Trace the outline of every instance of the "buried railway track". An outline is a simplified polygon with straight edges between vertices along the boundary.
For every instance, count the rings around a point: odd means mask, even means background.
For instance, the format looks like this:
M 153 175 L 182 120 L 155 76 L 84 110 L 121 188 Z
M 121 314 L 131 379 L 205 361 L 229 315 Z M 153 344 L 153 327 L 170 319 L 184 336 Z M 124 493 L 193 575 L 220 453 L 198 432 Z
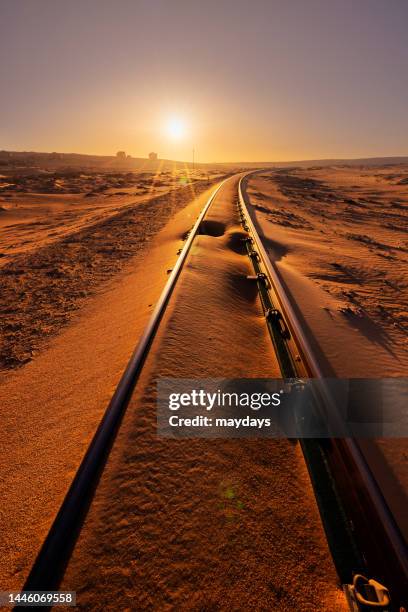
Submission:
M 312 482 L 329 544 L 340 580 L 343 584 L 351 607 L 353 598 L 363 606 L 363 599 L 375 601 L 376 585 L 367 585 L 364 576 L 384 584 L 388 591 L 377 590 L 379 597 L 375 609 L 398 610 L 404 605 L 408 580 L 408 567 L 406 545 L 373 477 L 356 443 L 350 438 L 335 439 L 302 439 L 301 444 Z M 23 587 L 24 591 L 56 591 L 62 579 L 120 424 L 169 301 L 195 238 L 199 233 L 208 210 L 226 179 L 213 192 L 188 235 L 174 267 L 147 326 L 131 358 L 82 461 Z M 243 240 L 254 271 L 252 278 L 257 285 L 266 321 L 283 378 L 299 380 L 310 378 L 323 379 L 319 366 L 277 274 L 266 252 L 248 211 L 245 195 L 245 176 L 240 180 L 236 200 L 241 223 L 246 234 Z M 332 401 L 329 391 L 324 389 L 314 401 L 326 404 Z M 389 591 L 391 603 L 387 601 Z

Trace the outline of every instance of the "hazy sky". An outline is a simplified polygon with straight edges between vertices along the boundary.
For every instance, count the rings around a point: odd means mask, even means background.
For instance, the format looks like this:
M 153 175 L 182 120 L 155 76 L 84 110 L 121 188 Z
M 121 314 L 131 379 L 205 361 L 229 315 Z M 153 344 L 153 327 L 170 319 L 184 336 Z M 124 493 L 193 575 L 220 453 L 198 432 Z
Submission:
M 163 158 L 190 159 L 193 145 L 199 161 L 256 161 L 388 155 L 408 155 L 408 0 L 0 0 L 0 149 L 56 151 L 113 154 L 119 149 L 143 158 L 153 149 Z M 167 133 L 167 123 L 172 116 L 184 123 L 185 134 L 177 140 Z

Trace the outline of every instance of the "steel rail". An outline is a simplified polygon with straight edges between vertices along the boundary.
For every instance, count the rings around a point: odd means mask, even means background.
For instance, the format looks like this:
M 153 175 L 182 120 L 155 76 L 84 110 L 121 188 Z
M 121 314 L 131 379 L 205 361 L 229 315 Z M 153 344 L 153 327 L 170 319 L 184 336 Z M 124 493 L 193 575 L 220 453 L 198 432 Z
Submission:
M 355 539 L 360 548 L 362 561 L 371 572 L 379 572 L 389 589 L 394 603 L 390 609 L 399 610 L 399 606 L 407 605 L 408 595 L 408 556 L 407 545 L 389 508 L 370 468 L 354 438 L 346 437 L 328 440 L 329 449 L 320 448 L 323 460 L 327 461 L 334 480 L 341 479 L 340 492 L 349 521 L 355 534 Z M 259 170 L 247 174 L 240 179 L 238 188 L 240 205 L 245 215 L 245 222 L 256 247 L 273 289 L 274 297 L 279 303 L 282 316 L 293 337 L 294 343 L 310 376 L 321 380 L 321 396 L 318 400 L 335 409 L 336 403 L 328 386 L 324 384 L 324 377 L 289 299 L 251 218 L 244 196 L 244 183 L 250 175 L 260 171 Z M 353 573 L 359 573 L 359 567 L 349 568 L 347 572 L 340 571 L 343 582 L 346 577 L 351 583 Z M 308 449 L 302 444 L 307 464 Z M 313 483 L 313 469 L 308 465 Z M 359 538 L 358 528 L 364 535 Z M 372 522 L 372 526 L 368 525 L 368 519 Z
M 59 586 L 93 496 L 97 484 L 107 459 L 118 429 L 158 328 L 183 266 L 202 222 L 216 196 L 225 183 L 233 177 L 227 177 L 212 193 L 190 232 L 141 338 L 118 384 L 110 402 L 86 452 L 27 578 L 22 591 L 55 591 Z
M 240 179 L 238 188 L 239 192 L 239 200 L 241 205 L 246 212 L 246 222 L 249 227 L 249 231 L 255 242 L 257 250 L 270 281 L 274 296 L 280 307 L 281 313 L 289 330 L 296 343 L 298 351 L 306 368 L 309 376 L 315 378 L 323 378 L 320 367 L 314 355 L 307 338 L 304 333 L 278 275 L 274 268 L 256 229 L 248 210 L 243 193 L 243 182 L 253 173 L 249 173 Z
M 225 179 L 213 192 L 191 230 L 145 330 L 132 356 L 83 459 L 25 583 L 24 591 L 56 590 L 61 580 L 82 525 L 123 416 L 165 310 L 199 227 L 218 192 L 229 179 Z M 239 200 L 246 213 L 246 223 L 255 243 L 262 264 L 266 271 L 274 296 L 290 333 L 290 348 L 299 354 L 308 376 L 322 379 L 322 374 L 316 359 L 277 274 L 258 235 L 247 208 L 243 194 L 243 179 L 241 178 L 238 189 Z M 353 467 L 361 476 L 365 498 L 362 510 L 369 508 L 371 513 L 376 506 L 378 527 L 386 525 L 386 532 L 403 567 L 404 549 L 399 545 L 398 532 L 393 525 L 380 491 L 375 488 L 375 482 L 358 448 L 349 440 L 333 441 L 337 464 L 342 461 L 350 467 L 350 460 Z M 294 359 L 300 361 L 295 354 Z

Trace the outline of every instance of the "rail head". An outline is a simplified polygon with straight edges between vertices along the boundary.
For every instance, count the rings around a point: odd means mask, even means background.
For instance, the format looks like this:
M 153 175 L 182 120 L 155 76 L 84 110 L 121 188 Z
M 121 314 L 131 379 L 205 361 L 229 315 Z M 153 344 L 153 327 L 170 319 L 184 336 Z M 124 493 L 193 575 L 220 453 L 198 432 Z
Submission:
M 254 224 L 245 199 L 244 184 L 248 177 L 258 172 L 258 171 L 248 173 L 240 179 L 238 189 L 238 195 L 241 206 L 246 213 L 246 221 L 265 270 L 269 279 L 270 284 L 274 291 L 274 296 L 279 305 L 281 313 L 290 332 L 298 354 L 299 354 L 307 372 L 308 377 L 315 378 L 324 378 L 317 360 L 313 353 L 309 342 L 301 326 L 276 270 L 273 265 Z
M 143 334 L 131 358 L 79 468 L 24 586 L 24 590 L 56 590 L 59 584 L 93 495 L 94 489 L 108 456 L 123 415 L 151 345 L 184 263 L 202 222 L 217 194 L 224 184 L 233 177 L 227 177 L 212 193 L 192 229 L 177 260 Z M 247 220 L 260 257 L 272 285 L 287 325 L 296 342 L 299 352 L 306 361 L 311 375 L 318 378 L 322 377 L 320 370 L 280 281 L 279 277 L 274 269 L 248 212 L 243 193 L 243 177 L 239 182 L 239 201 L 246 211 Z
M 23 587 L 24 591 L 56 590 L 60 583 L 86 515 L 99 479 L 108 457 L 117 432 L 153 340 L 179 275 L 201 223 L 220 189 L 233 175 L 223 180 L 211 194 L 192 229 L 177 260 L 148 323 L 108 405 L 89 446 L 81 462 L 49 531 L 35 560 Z
M 359 476 L 359 481 L 367 496 L 367 504 L 366 508 L 376 515 L 381 526 L 382 535 L 376 533 L 376 537 L 381 537 L 384 544 L 384 555 L 388 550 L 396 561 L 401 575 L 408 585 L 408 563 L 407 546 L 376 480 L 376 479 L 362 453 L 357 440 L 351 437 L 346 437 L 338 440 L 331 440 L 337 454 L 347 458 L 348 465 L 352 464 L 355 471 Z M 239 201 L 242 208 L 245 212 L 245 220 L 262 262 L 274 291 L 274 297 L 279 304 L 282 314 L 309 373 L 309 377 L 321 379 L 320 392 L 317 401 L 322 402 L 332 410 L 336 410 L 336 400 L 324 379 L 323 374 L 316 358 L 281 282 L 278 274 L 269 257 L 253 222 L 245 198 L 244 185 L 248 177 L 265 170 L 258 170 L 246 173 L 239 182 Z M 348 474 L 350 487 L 356 486 L 352 473 Z

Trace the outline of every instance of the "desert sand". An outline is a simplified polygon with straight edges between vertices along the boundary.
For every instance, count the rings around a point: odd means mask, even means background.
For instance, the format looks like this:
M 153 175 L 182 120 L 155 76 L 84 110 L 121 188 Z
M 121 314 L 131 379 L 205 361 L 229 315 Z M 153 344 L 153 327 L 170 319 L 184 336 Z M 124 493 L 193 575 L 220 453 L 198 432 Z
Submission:
M 327 375 L 358 377 L 406 376 L 408 371 L 407 331 L 408 327 L 408 244 L 406 230 L 408 219 L 408 165 L 373 168 L 338 167 L 282 170 L 256 175 L 250 179 L 248 191 L 258 226 L 266 239 L 269 253 L 289 288 L 325 357 Z M 350 346 L 354 353 L 350 360 Z
M 210 168 L 203 172 L 198 170 L 189 174 L 182 170 L 144 173 L 90 173 L 85 171 L 45 172 L 27 175 L 16 173 L 0 181 L 0 280 L 2 288 L 0 303 L 1 326 L 0 371 L 19 366 L 31 360 L 51 337 L 67 324 L 85 301 L 100 286 L 119 272 L 128 261 L 141 250 L 173 214 L 220 177 L 219 171 Z
M 184 377 L 254 377 L 279 376 L 279 371 L 253 281 L 247 280 L 251 267 L 240 240 L 243 234 L 235 207 L 237 180 L 235 176 L 217 197 L 197 238 L 152 348 L 136 393 L 132 400 L 63 583 L 63 588 L 76 587 L 81 605 L 89 608 L 98 592 L 98 605 L 105 609 L 115 609 L 172 610 L 237 610 L 250 608 L 289 611 L 336 611 L 345 609 L 301 451 L 298 445 L 285 440 L 170 440 L 157 437 L 155 401 L 157 377 L 161 376 Z
M 96 591 L 105 610 L 115 607 L 149 609 L 242 609 L 242 602 L 257 609 L 341 611 L 345 609 L 300 447 L 286 440 L 165 440 L 156 437 L 155 384 L 158 376 L 279 377 L 254 284 L 245 277 L 251 270 L 243 249 L 234 205 L 236 177 L 216 200 L 196 240 L 126 416 L 62 587 L 76 589 L 83 607 L 91 607 Z M 0 568 L 1 588 L 20 588 L 96 426 L 171 270 L 187 233 L 221 173 L 219 168 L 197 172 L 187 180 L 184 170 L 143 176 L 85 168 L 63 178 L 36 171 L 2 176 L 0 258 L 2 333 L 0 393 L 3 433 L 0 472 L 2 479 L 2 531 Z M 301 312 L 326 373 L 338 376 L 406 375 L 406 237 L 403 231 L 407 207 L 406 166 L 391 168 L 350 168 L 274 169 L 251 178 L 248 189 L 253 217 L 283 280 Z M 379 442 L 381 474 L 396 509 L 404 507 L 407 474 L 406 445 Z M 352 345 L 355 364 L 349 359 Z
M 299 317 L 303 322 L 326 376 L 364 378 L 399 377 L 408 375 L 408 185 L 408 164 L 373 166 L 340 166 L 282 169 L 251 176 L 247 191 L 251 204 L 251 213 L 271 258 L 298 311 Z M 362 449 L 377 478 L 400 527 L 408 540 L 407 494 L 408 490 L 408 442 L 403 438 L 360 442 Z
M 2 427 L 0 462 L 1 511 L 0 566 L 1 589 L 20 588 L 96 427 L 167 279 L 169 270 L 177 259 L 177 252 L 209 195 L 206 177 L 203 183 L 177 188 L 176 197 L 170 194 L 131 205 L 128 198 L 120 211 L 107 210 L 103 220 L 66 234 L 62 239 L 43 246 L 42 239 L 26 253 L 19 254 L 0 270 L 7 292 L 1 292 L 2 324 L 16 323 L 15 343 L 10 328 L 4 328 L 2 355 L 22 355 L 22 351 L 29 352 L 33 340 L 37 349 L 28 358 L 4 362 L 0 382 L 0 416 Z M 46 335 L 34 333 L 45 316 L 50 332 Z M 67 252 L 66 239 L 78 243 L 78 250 Z M 47 273 L 57 266 L 64 267 L 64 274 L 55 276 Z M 17 267 L 20 272 L 18 276 L 6 274 Z

